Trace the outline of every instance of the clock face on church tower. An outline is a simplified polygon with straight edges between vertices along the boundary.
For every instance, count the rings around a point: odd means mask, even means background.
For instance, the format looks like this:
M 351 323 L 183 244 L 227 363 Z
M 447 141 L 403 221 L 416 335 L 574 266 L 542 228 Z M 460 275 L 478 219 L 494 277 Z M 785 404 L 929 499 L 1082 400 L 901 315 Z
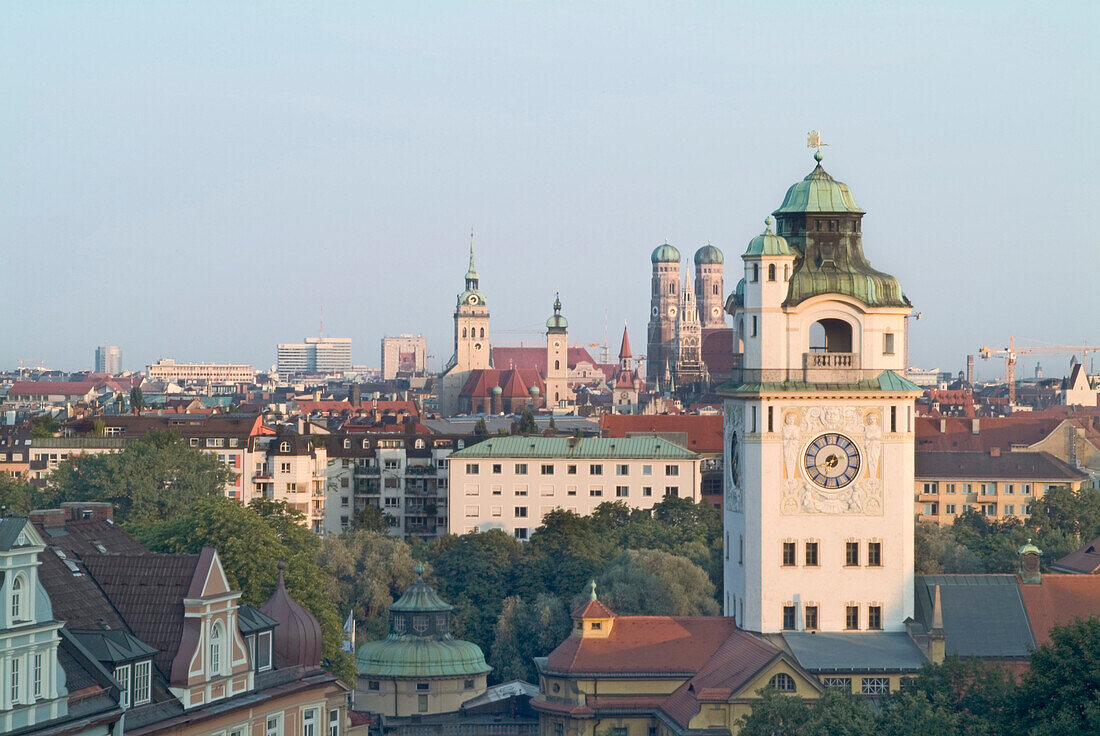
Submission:
M 856 478 L 861 464 L 860 454 L 854 442 L 844 435 L 836 433 L 827 433 L 818 437 L 809 444 L 804 453 L 804 466 L 807 477 L 818 486 L 827 489 L 838 489 L 847 486 Z

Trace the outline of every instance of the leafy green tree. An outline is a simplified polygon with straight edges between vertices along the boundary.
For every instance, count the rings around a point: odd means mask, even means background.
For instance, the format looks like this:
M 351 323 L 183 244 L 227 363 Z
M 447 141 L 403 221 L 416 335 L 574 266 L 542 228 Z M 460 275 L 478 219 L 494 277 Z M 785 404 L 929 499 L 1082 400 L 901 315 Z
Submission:
M 131 521 L 128 527 L 140 543 L 155 552 L 198 553 L 204 547 L 211 547 L 217 550 L 232 587 L 241 591 L 243 602 L 259 607 L 272 595 L 277 578 L 277 562 L 286 561 L 285 577 L 288 593 L 319 620 L 323 638 L 323 663 L 347 683 L 355 682 L 355 669 L 352 656 L 341 651 L 342 621 L 326 585 L 326 576 L 315 561 L 320 540 L 303 526 L 302 531 L 316 541 L 312 545 L 286 525 L 293 522 L 295 512 L 274 505 L 265 507 L 266 516 L 221 495 L 210 495 L 197 498 L 168 519 L 147 518 Z
M 1073 551 L 1100 533 L 1100 490 L 1086 487 L 1077 492 L 1063 485 L 1046 490 L 1043 497 L 1032 504 L 1030 516 L 1023 526 L 1029 529 L 1036 543 L 1044 551 L 1044 560 L 1053 561 Z
M 352 610 L 365 638 L 381 638 L 388 631 L 387 608 L 417 577 L 410 547 L 404 540 L 386 535 L 374 530 L 359 529 L 340 535 L 329 535 L 323 541 L 318 560 L 321 569 L 325 574 L 330 598 L 336 602 L 341 612 Z
M 524 554 L 517 571 L 519 589 L 530 595 L 540 592 L 548 592 L 568 600 L 606 567 L 606 560 L 616 552 L 613 540 L 598 535 L 590 518 L 562 509 L 557 509 L 544 516 L 542 525 L 536 530 L 523 550 Z
M 139 413 L 145 406 L 143 392 L 140 386 L 133 386 L 130 391 L 130 403 L 131 409 L 135 414 Z
M 473 432 L 476 441 L 480 441 L 487 438 L 490 434 L 487 423 L 484 417 L 480 417 L 475 424 Z
M 32 439 L 38 439 L 54 437 L 59 430 L 59 426 L 54 416 L 50 414 L 41 414 L 31 419 L 31 435 Z
M 115 516 L 120 522 L 166 520 L 185 510 L 201 498 L 223 495 L 225 485 L 233 479 L 233 472 L 213 455 L 191 447 L 175 432 L 152 432 L 128 445 L 122 452 L 105 454 L 75 456 L 52 472 L 48 478 L 45 499 L 54 507 L 65 501 L 106 501 L 115 504 Z
M 369 531 L 386 534 L 393 524 L 394 518 L 390 515 L 386 514 L 379 508 L 368 504 L 365 508 L 354 516 L 351 523 L 351 531 Z
M 551 415 L 549 421 L 548 426 L 548 430 L 551 435 L 556 434 L 557 429 L 555 420 L 553 415 Z
M 750 714 L 741 718 L 739 736 L 801 736 L 802 730 L 810 717 L 810 705 L 798 697 L 780 694 L 769 688 L 762 692 L 762 699 L 753 703 Z
M 1020 733 L 1030 736 L 1052 736 L 1064 734 L 1100 734 L 1100 619 L 1094 616 L 1063 626 L 1056 626 L 1050 631 L 1051 640 L 1034 651 L 1030 658 L 1030 668 L 1019 689 L 1016 710 Z
M 8 515 L 26 515 L 35 508 L 36 492 L 29 482 L 21 478 L 16 478 L 5 472 L 0 472 L 0 505 Z
M 958 542 L 951 527 L 928 522 L 916 524 L 914 544 L 915 571 L 918 575 L 965 573 L 980 573 L 984 571 L 983 563 L 969 548 Z
M 686 558 L 658 550 L 627 550 L 618 557 L 597 580 L 599 598 L 617 613 L 628 615 L 674 615 L 679 616 L 718 615 L 719 610 L 715 597 L 715 587 L 704 570 Z M 573 603 L 583 601 L 583 593 Z
M 533 662 L 533 657 L 546 656 L 558 646 L 570 633 L 572 621 L 561 599 L 553 595 L 541 594 L 530 603 L 519 596 L 510 596 L 503 601 L 501 613 L 496 622 L 489 661 L 494 670 L 493 675 L 497 681 L 506 682 L 518 679 L 537 683 L 538 675 Z
M 769 688 L 762 692 L 762 699 L 754 704 L 750 715 L 742 717 L 740 736 L 868 736 L 876 735 L 875 713 L 866 701 L 836 690 L 826 690 L 820 698 L 809 703 L 796 696 L 778 694 Z
M 976 660 L 949 657 L 941 665 L 926 665 L 902 692 L 893 694 L 883 705 L 879 732 L 908 734 L 933 733 L 956 734 L 968 736 L 992 736 L 1011 732 L 1014 685 L 1012 678 L 1003 668 Z
M 523 409 L 520 417 L 518 429 L 518 434 L 525 435 L 530 435 L 537 434 L 539 431 L 531 408 L 528 406 Z

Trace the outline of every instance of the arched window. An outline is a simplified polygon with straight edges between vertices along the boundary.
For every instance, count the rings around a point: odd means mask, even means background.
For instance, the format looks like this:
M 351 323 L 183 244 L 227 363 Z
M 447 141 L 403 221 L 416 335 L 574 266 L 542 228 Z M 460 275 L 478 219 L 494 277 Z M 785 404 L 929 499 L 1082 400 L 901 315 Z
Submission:
M 22 575 L 17 575 L 13 581 L 11 595 L 11 619 L 13 622 L 21 620 L 24 614 L 23 607 L 23 591 L 24 585 Z
M 669 293 L 674 295 L 675 291 L 675 284 L 670 282 L 669 287 Z
M 770 679 L 769 686 L 780 692 L 788 693 L 795 692 L 796 686 L 794 679 L 789 674 L 783 673 L 778 673 Z
M 554 368 L 555 370 L 559 370 L 560 368 L 560 361 L 556 360 L 555 360 L 554 364 Z
M 285 441 L 280 443 L 279 451 L 287 454 L 290 450 L 290 443 Z
M 465 338 L 467 337 L 467 328 L 464 327 L 462 330 L 462 337 Z
M 768 281 L 772 282 L 776 281 L 776 268 L 775 264 L 768 264 Z
M 788 265 L 784 265 L 784 281 L 789 281 L 790 271 L 790 266 Z
M 759 264 L 754 263 L 752 266 L 751 277 L 751 281 L 754 283 L 759 281 Z
M 222 670 L 222 627 L 220 622 L 215 622 L 212 627 L 211 631 L 209 647 L 209 657 L 210 663 L 209 670 L 209 674 L 213 676 L 221 674 Z
M 852 326 L 844 320 L 832 318 L 826 318 L 814 323 L 810 328 L 809 345 L 809 351 L 815 353 L 848 353 L 852 352 L 853 341 Z
M 712 293 L 715 295 L 720 295 L 719 289 L 719 285 L 718 283 L 714 283 L 712 289 Z
M 484 328 L 480 328 L 480 333 L 479 337 L 483 340 L 485 336 L 485 332 Z

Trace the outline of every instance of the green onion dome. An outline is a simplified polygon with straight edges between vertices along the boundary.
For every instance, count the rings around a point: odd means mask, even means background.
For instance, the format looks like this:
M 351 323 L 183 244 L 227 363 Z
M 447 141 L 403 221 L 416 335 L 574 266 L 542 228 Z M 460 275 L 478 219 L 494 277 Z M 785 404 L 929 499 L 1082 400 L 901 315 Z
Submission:
M 696 266 L 703 265 L 719 265 L 724 263 L 724 256 L 721 250 L 709 243 L 701 248 L 695 253 L 694 262 Z
M 666 241 L 665 243 L 657 247 L 653 252 L 651 256 L 651 262 L 655 264 L 658 263 L 680 263 L 681 259 L 680 251 Z

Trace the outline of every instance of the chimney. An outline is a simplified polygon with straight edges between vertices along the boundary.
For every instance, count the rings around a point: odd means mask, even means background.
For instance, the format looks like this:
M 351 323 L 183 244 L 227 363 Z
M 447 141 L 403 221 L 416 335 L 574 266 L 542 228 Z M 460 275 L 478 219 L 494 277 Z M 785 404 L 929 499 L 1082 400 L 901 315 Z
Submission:
M 939 429 L 940 433 L 945 433 L 946 431 L 946 419 L 942 418 L 941 417 L 939 424 Z
M 62 526 L 69 516 L 68 512 L 62 509 L 46 509 L 44 510 L 34 510 L 29 513 L 30 520 L 39 520 L 43 527 L 47 527 Z
M 354 407 L 358 408 L 361 404 L 361 387 L 357 384 L 352 384 L 349 388 L 349 403 Z
M 108 502 L 86 502 L 62 502 L 61 507 L 67 520 L 77 521 L 82 520 L 88 520 L 113 521 L 113 505 Z
M 978 435 L 980 432 L 980 418 L 976 417 L 972 419 L 972 428 L 971 430 L 973 435 Z
M 996 458 L 1001 456 L 1001 447 L 992 447 L 989 452 L 990 456 Z
M 1040 559 L 1042 552 L 1033 544 L 1030 538 L 1027 543 L 1019 548 L 1018 553 L 1018 559 L 1019 573 L 1022 583 L 1027 584 L 1041 584 Z

